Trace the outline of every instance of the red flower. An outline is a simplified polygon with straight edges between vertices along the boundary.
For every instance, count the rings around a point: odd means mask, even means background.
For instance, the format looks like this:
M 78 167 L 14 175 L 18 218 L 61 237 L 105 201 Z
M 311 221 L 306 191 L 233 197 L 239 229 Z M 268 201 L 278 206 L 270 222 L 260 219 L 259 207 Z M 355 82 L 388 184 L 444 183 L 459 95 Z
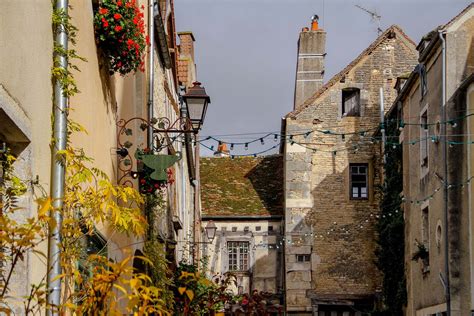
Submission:
M 127 45 L 130 46 L 131 46 L 135 43 L 134 42 L 132 39 L 128 39 L 127 41 Z
M 149 45 L 150 44 L 150 40 L 148 34 L 146 37 L 146 44 Z
M 138 20 L 139 21 L 137 17 L 134 17 L 133 20 L 133 22 L 135 25 L 138 24 Z
M 122 17 L 121 14 L 115 13 L 114 15 L 114 19 L 117 20 L 118 20 Z
M 103 25 L 105 28 L 109 26 L 108 22 L 106 20 L 105 22 L 104 20 Z
M 117 64 L 117 68 L 118 66 L 119 68 L 122 66 L 122 62 L 119 61 Z M 146 180 L 141 180 L 144 181 Z M 142 183 L 144 183 L 143 181 Z
M 144 9 L 145 8 L 143 4 L 141 7 L 141 9 Z
M 141 179 L 140 182 L 141 184 L 145 184 L 146 182 L 146 180 L 145 179 Z
M 117 4 L 119 7 L 122 6 L 122 1 L 118 1 Z
M 100 8 L 99 11 L 99 13 L 103 15 L 107 13 L 108 13 L 108 9 L 104 8 Z
M 118 25 L 115 27 L 115 31 L 118 32 L 122 30 L 122 27 Z

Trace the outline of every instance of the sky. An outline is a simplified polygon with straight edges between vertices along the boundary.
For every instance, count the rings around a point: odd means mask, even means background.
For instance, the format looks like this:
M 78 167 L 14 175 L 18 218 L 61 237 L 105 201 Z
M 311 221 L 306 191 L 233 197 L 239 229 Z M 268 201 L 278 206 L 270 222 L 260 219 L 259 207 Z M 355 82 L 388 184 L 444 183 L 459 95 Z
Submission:
M 310 26 L 312 14 L 320 16 L 320 27 L 327 32 L 324 82 L 326 82 L 360 54 L 377 36 L 377 26 L 369 14 L 357 8 L 356 4 L 381 15 L 381 28 L 385 30 L 389 25 L 398 24 L 417 44 L 421 37 L 439 25 L 443 25 L 470 4 L 472 0 L 175 0 L 176 31 L 192 31 L 195 38 L 195 56 L 197 67 L 197 77 L 211 98 L 203 128 L 200 134 L 201 138 L 212 136 L 227 142 L 244 142 L 259 138 L 267 132 L 280 133 L 281 118 L 293 109 L 293 103 L 296 65 L 297 41 L 302 27 Z M 278 144 L 269 139 L 262 145 L 260 141 L 253 143 L 246 151 L 243 145 L 235 146 L 232 153 L 250 155 L 267 150 Z M 202 143 L 217 148 L 217 142 L 209 140 Z M 202 148 L 202 156 L 212 155 L 212 151 Z M 276 149 L 266 152 L 274 153 Z

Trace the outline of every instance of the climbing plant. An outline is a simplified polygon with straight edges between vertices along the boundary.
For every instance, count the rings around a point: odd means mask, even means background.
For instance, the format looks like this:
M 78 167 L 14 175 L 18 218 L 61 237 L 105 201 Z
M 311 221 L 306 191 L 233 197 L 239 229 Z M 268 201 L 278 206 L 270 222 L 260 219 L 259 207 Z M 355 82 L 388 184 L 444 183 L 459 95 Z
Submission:
M 407 296 L 406 291 L 404 241 L 404 220 L 401 205 L 402 201 L 401 194 L 403 189 L 402 150 L 402 146 L 394 146 L 390 144 L 385 146 L 385 153 L 386 161 L 384 167 L 385 172 L 384 183 L 382 189 L 382 198 L 380 206 L 380 216 L 377 224 L 378 236 L 378 246 L 376 251 L 377 261 L 377 266 L 383 274 L 383 287 L 384 315 L 403 315 L 402 310 L 406 303 Z M 388 135 L 399 135 L 398 125 L 396 120 L 389 120 L 386 129 Z

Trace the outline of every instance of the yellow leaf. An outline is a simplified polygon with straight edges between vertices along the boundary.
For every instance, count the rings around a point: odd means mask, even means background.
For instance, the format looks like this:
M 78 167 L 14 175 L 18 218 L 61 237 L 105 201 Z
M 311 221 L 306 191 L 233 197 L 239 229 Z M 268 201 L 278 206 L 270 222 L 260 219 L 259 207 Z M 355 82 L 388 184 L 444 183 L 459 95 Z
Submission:
M 186 290 L 186 288 L 184 287 L 180 287 L 179 286 L 178 291 L 182 296 L 183 294 Z
M 121 286 L 117 284 L 114 284 L 113 286 L 122 292 L 126 295 L 127 293 L 127 291 Z M 129 282 L 131 283 L 133 280 L 133 279 Z
M 42 200 L 38 200 L 38 204 L 40 205 L 40 210 L 39 208 L 38 215 L 39 217 L 43 217 L 46 216 L 51 207 L 51 198 L 49 198 Z
M 193 300 L 194 296 L 194 292 L 191 290 L 186 290 L 186 294 L 191 301 Z
M 130 280 L 130 285 L 132 288 L 136 288 L 137 284 L 138 284 L 138 280 L 134 278 Z

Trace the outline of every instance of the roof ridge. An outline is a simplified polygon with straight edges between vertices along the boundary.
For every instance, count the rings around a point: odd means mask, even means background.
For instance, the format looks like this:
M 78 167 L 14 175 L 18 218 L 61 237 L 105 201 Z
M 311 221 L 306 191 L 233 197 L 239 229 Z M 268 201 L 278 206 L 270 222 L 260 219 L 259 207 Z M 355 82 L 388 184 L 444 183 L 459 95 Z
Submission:
M 472 8 L 474 7 L 474 2 L 471 2 L 470 4 L 455 16 L 449 21 L 440 28 L 444 29 L 448 28 L 451 25 L 459 18 Z
M 284 118 L 293 118 L 297 116 L 302 110 L 312 105 L 315 100 L 338 81 L 347 73 L 366 56 L 377 48 L 388 36 L 392 31 L 396 31 L 402 35 L 409 43 L 416 47 L 415 43 L 399 26 L 394 24 L 389 27 L 380 35 L 367 47 L 354 59 L 344 68 L 330 79 L 330 80 L 319 89 L 310 97 L 298 108 L 288 113 Z

